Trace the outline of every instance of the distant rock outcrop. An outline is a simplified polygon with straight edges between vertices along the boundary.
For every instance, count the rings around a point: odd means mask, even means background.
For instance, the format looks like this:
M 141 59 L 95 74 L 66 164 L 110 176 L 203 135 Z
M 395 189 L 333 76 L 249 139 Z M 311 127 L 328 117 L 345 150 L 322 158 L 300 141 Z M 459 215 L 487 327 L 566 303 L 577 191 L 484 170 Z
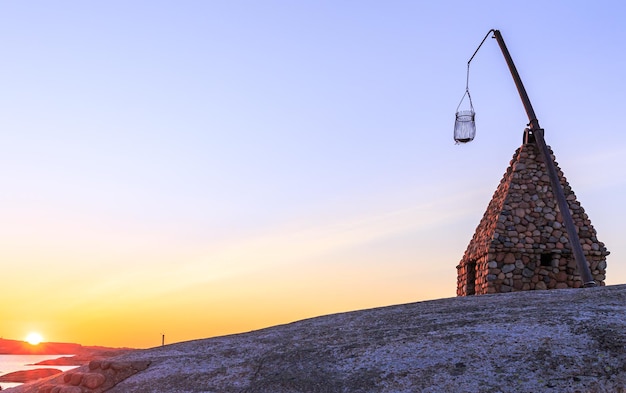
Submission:
M 436 392 L 485 393 L 549 392 L 558 393 L 624 393 L 626 389 L 626 285 L 593 288 L 519 292 L 443 299 L 325 316 L 242 334 L 192 341 L 128 353 L 111 360 L 125 364 L 136 362 L 151 362 L 149 367 L 128 377 L 105 392 L 110 393 L 194 392 L 245 393 L 337 393 L 432 393 Z M 49 381 L 41 381 L 6 390 L 9 393 L 88 393 L 101 391 L 90 389 L 83 374 L 80 385 L 54 385 Z M 94 371 L 83 366 L 78 372 L 89 373 Z
M 22 383 L 52 376 L 58 374 L 62 373 L 62 371 L 57 369 L 49 368 L 39 368 L 37 369 L 16 371 L 0 376 L 0 382 Z
M 60 355 L 74 355 L 74 360 L 81 359 L 88 359 L 87 362 L 95 357 L 108 357 L 115 356 L 134 350 L 130 348 L 114 348 L 98 346 L 83 346 L 79 344 L 73 343 L 43 342 L 36 345 L 32 345 L 27 342 L 16 340 L 0 339 L 0 354 L 21 355 L 47 355 L 51 354 Z M 72 366 L 77 363 L 71 363 Z

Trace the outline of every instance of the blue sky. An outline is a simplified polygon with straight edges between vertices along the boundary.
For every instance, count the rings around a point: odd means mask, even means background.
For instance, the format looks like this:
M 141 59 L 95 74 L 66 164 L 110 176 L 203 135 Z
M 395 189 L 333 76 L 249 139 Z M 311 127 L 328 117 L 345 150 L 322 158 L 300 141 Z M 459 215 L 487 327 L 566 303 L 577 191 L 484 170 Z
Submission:
M 456 267 L 521 138 L 527 119 L 497 44 L 489 39 L 472 62 L 470 87 L 477 115 L 477 139 L 469 145 L 455 146 L 452 139 L 454 112 L 465 87 L 466 62 L 489 29 L 496 28 L 502 32 L 559 163 L 611 255 L 608 260 L 607 284 L 626 283 L 624 235 L 626 182 L 621 168 L 626 145 L 623 116 L 626 90 L 625 6 L 619 1 L 463 2 L 377 1 L 105 1 L 8 1 L 0 3 L 0 36 L 3 50 L 0 65 L 0 262 L 6 277 L 2 285 L 21 305 L 0 311 L 12 317 L 1 334 L 8 338 L 26 329 L 48 330 L 54 339 L 99 344 L 144 345 L 160 342 L 160 329 L 181 340 L 245 330 L 319 314 L 456 295 Z M 99 318 L 85 320 L 79 316 L 86 306 L 113 319 L 126 317 L 125 308 L 146 307 L 146 320 L 126 335 L 84 330 Z M 187 307 L 209 311 L 211 321 L 176 314 Z M 155 315 L 170 315 L 188 321 L 187 329 Z M 44 293 L 55 306 L 42 309 L 35 305 Z M 253 318 L 247 305 L 251 301 L 266 315 Z

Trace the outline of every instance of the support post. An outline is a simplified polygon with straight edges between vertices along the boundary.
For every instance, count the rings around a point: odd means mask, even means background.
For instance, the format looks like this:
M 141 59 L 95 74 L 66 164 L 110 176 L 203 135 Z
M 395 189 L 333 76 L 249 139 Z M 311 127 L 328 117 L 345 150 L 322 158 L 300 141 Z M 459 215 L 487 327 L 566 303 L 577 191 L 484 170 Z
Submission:
M 504 41 L 499 30 L 493 30 L 495 39 L 497 40 L 515 83 L 529 120 L 528 126 L 534 137 L 535 142 L 539 150 L 545 164 L 551 183 L 552 189 L 558 205 L 568 236 L 574 257 L 577 263 L 579 273 L 583 282 L 584 287 L 594 287 L 596 284 L 591 274 L 589 266 L 584 254 L 576 228 L 555 166 L 544 138 L 544 130 L 540 128 L 539 124 L 527 93 Z

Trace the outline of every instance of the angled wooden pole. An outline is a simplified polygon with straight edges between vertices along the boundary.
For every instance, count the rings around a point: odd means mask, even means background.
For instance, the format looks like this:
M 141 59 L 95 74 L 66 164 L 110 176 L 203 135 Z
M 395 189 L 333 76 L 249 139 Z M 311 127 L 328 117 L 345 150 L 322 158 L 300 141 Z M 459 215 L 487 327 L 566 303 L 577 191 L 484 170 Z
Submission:
M 584 287 L 594 287 L 596 284 L 591 274 L 589 266 L 584 254 L 580 240 L 567 201 L 565 197 L 563 188 L 549 150 L 544 139 L 544 131 L 540 127 L 530 100 L 508 50 L 499 30 L 493 30 L 495 39 L 497 40 L 516 85 L 519 94 L 529 119 L 529 128 L 534 138 L 544 162 L 551 182 L 553 193 L 556 198 L 568 236 L 574 257 L 577 263 L 579 273 L 583 282 Z

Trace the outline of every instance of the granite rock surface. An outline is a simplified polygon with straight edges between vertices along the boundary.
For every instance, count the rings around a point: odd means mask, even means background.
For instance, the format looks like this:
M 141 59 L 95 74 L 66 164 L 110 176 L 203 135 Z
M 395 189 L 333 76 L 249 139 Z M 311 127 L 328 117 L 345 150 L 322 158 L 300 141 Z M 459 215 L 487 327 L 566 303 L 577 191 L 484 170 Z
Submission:
M 555 392 L 626 392 L 626 285 L 592 288 L 533 291 L 451 298 L 323 316 L 242 334 L 191 341 L 132 352 L 113 359 L 116 363 L 149 362 L 149 367 L 125 378 L 106 390 L 107 393 L 197 392 L 244 393 L 342 392 L 346 393 L 377 392 L 468 392 Z M 38 392 L 41 385 L 32 384 L 7 390 L 11 393 Z

